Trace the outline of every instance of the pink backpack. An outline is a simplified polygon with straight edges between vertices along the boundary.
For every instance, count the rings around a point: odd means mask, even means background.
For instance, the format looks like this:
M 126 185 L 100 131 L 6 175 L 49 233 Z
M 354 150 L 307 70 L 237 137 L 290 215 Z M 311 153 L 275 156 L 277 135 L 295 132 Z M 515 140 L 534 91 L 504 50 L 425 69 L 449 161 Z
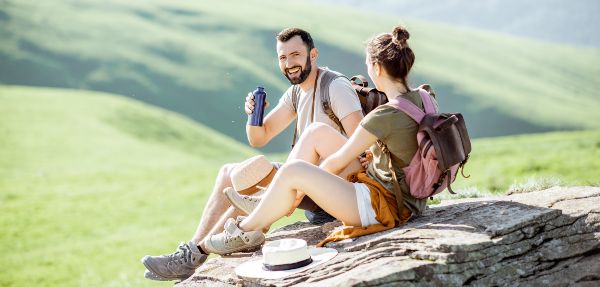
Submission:
M 409 187 L 411 195 L 418 199 L 423 199 L 439 193 L 448 188 L 449 192 L 454 194 L 450 186 L 455 179 L 459 168 L 463 167 L 467 161 L 471 150 L 471 145 L 464 120 L 460 113 L 438 113 L 429 93 L 423 89 L 418 89 L 419 93 L 423 102 L 425 112 L 408 100 L 398 97 L 385 104 L 395 108 L 405 113 L 418 123 L 419 127 L 417 135 L 418 148 L 409 165 L 402 169 L 405 174 L 405 180 Z M 389 151 L 382 141 L 377 142 L 390 159 L 389 164 L 396 190 L 396 197 L 399 208 L 403 208 L 402 194 L 393 167 Z

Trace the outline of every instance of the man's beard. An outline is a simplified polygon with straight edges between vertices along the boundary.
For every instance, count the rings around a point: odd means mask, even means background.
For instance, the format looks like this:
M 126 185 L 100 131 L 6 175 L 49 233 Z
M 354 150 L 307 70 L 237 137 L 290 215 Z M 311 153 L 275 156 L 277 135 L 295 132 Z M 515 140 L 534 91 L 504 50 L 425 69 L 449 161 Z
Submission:
M 303 83 L 308 77 L 311 71 L 312 67 L 310 61 L 310 57 L 307 57 L 305 68 L 303 70 L 301 66 L 295 66 L 291 68 L 286 69 L 284 73 L 285 77 L 289 80 L 290 83 L 294 85 Z M 289 77 L 288 72 L 291 69 L 296 69 L 294 68 L 299 67 L 301 70 L 300 75 L 296 78 L 293 79 Z

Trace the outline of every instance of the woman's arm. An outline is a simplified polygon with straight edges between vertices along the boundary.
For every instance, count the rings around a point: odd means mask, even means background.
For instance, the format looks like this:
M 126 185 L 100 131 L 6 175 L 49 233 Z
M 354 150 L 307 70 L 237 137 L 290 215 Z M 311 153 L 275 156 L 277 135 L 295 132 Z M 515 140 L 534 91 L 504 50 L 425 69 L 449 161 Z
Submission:
M 333 174 L 337 174 L 342 170 L 368 148 L 377 141 L 377 137 L 359 125 L 348 141 L 336 152 L 326 159 L 320 164 L 320 168 Z

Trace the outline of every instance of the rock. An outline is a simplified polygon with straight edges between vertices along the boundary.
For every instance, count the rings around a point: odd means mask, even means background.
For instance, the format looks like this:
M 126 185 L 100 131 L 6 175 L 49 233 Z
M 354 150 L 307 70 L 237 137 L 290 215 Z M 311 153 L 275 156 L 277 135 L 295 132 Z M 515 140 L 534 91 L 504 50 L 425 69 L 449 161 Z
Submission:
M 293 285 L 308 286 L 450 286 L 471 285 L 480 286 L 509 285 L 600 286 L 600 187 L 556 187 L 542 191 L 495 197 L 446 201 L 439 205 L 430 206 L 422 216 L 399 228 L 358 238 L 352 241 L 328 244 L 340 252 L 334 259 L 320 266 L 279 280 L 252 280 L 237 278 L 233 269 L 241 263 L 261 256 L 259 252 L 234 256 L 214 258 L 199 268 L 194 275 L 177 286 L 289 286 Z M 336 222 L 323 226 L 314 226 L 302 221 L 274 231 L 268 235 L 268 240 L 290 237 L 303 238 L 310 244 L 314 245 L 340 223 Z

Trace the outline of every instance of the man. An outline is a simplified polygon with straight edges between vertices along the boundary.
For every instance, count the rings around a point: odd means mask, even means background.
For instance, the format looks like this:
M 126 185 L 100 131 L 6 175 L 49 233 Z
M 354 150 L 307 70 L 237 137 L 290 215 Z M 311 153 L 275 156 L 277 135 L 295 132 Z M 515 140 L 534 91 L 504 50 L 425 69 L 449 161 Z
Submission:
M 318 52 L 309 33 L 297 28 L 289 28 L 281 31 L 277 36 L 277 52 L 280 70 L 293 86 L 287 89 L 277 105 L 265 118 L 262 126 L 246 126 L 247 137 L 251 146 L 260 147 L 265 145 L 297 119 L 297 131 L 299 136 L 313 122 L 321 122 L 329 125 L 341 131 L 337 124 L 327 116 L 323 109 L 320 95 L 319 82 L 325 70 L 317 66 Z M 223 193 L 224 189 L 232 186 L 230 175 L 236 164 L 227 164 L 220 169 L 213 191 L 206 205 L 197 229 L 190 243 L 180 244 L 177 251 L 172 254 L 157 256 L 146 256 L 141 260 L 148 270 L 145 275 L 148 279 L 159 280 L 182 280 L 194 274 L 196 268 L 204 262 L 207 256 L 201 252 L 197 245 L 207 236 L 221 232 L 227 219 L 241 215 L 230 204 Z M 354 131 L 363 117 L 359 100 L 349 81 L 343 77 L 337 77 L 329 85 L 329 93 L 331 109 L 340 122 L 346 135 L 350 136 Z M 245 112 L 250 115 L 255 107 L 253 97 L 250 93 L 246 99 Z M 293 98 L 293 90 L 297 95 L 297 103 Z

